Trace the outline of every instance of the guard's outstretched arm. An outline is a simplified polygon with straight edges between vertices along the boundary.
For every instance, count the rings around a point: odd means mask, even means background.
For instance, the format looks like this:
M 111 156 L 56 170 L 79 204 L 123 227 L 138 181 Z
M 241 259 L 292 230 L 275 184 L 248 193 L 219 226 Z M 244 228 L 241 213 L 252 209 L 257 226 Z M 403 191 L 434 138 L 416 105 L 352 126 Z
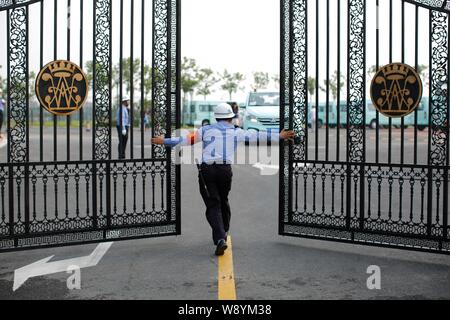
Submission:
M 200 129 L 195 132 L 189 134 L 185 137 L 164 138 L 166 137 L 163 136 L 155 137 L 151 139 L 152 144 L 161 145 L 168 146 L 166 147 L 187 146 L 193 145 L 195 144 L 202 141 L 202 129 Z
M 246 131 L 241 129 L 237 132 L 238 142 L 249 142 L 251 143 L 259 141 L 260 142 L 264 142 L 269 141 L 276 142 L 280 140 L 291 140 L 295 138 L 295 132 L 293 131 L 283 129 L 281 132 L 275 132 L 271 130 L 265 131 L 260 132 L 255 130 L 248 130 Z

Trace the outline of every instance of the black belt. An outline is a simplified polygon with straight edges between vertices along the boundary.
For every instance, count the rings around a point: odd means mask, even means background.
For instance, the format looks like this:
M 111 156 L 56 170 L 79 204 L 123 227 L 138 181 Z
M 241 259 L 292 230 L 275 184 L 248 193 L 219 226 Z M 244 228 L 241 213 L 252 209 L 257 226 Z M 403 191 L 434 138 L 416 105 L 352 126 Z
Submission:
M 216 161 L 209 163 L 203 162 L 202 165 L 209 165 L 207 166 L 216 165 L 227 166 L 231 166 L 231 164 L 225 161 Z

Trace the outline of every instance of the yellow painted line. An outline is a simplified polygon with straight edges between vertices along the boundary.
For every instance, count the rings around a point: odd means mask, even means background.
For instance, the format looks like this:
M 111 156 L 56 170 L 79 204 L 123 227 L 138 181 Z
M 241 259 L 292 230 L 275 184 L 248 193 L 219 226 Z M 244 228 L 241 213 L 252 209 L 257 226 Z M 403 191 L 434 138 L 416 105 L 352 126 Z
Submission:
M 224 255 L 218 258 L 218 299 L 221 300 L 228 300 L 228 301 L 237 299 L 236 293 L 234 273 L 233 263 L 232 246 L 232 241 L 230 235 L 227 241 L 228 247 Z

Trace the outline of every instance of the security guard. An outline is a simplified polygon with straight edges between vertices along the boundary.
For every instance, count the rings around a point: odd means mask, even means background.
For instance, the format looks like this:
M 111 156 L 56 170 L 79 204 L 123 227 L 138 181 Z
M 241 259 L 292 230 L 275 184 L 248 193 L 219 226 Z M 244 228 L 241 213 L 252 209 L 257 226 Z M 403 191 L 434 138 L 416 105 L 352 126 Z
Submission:
M 130 129 L 130 109 L 129 111 L 130 105 L 130 99 L 126 94 L 122 99 L 122 103 L 120 107 L 118 107 L 116 118 L 116 125 L 118 133 L 119 144 L 118 145 L 118 151 L 119 159 L 126 159 L 126 150 Z
M 233 175 L 231 166 L 238 143 L 247 141 L 252 142 L 261 141 L 267 138 L 268 140 L 275 141 L 282 139 L 292 139 L 295 135 L 293 131 L 288 131 L 284 130 L 280 133 L 276 132 L 268 132 L 264 135 L 260 134 L 256 131 L 245 131 L 232 125 L 232 121 L 235 116 L 232 107 L 228 104 L 220 104 L 215 108 L 214 115 L 218 123 L 200 128 L 196 133 L 185 138 L 181 137 L 164 139 L 164 136 L 152 138 L 152 143 L 169 147 L 174 147 L 178 145 L 192 145 L 199 142 L 203 142 L 202 161 L 199 174 L 200 192 L 207 208 L 206 215 L 208 221 L 212 229 L 213 239 L 216 248 L 215 255 L 222 256 L 228 247 L 226 241 L 230 226 L 231 212 L 228 197 L 231 188 Z

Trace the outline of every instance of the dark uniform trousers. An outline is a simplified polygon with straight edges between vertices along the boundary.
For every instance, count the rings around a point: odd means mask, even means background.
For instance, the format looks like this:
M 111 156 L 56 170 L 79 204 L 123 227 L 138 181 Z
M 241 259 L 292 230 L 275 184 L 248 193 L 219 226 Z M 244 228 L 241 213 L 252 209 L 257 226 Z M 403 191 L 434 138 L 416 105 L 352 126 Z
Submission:
M 3 110 L 0 110 L 0 133 L 3 126 L 3 123 L 4 119 Z
M 199 178 L 200 190 L 201 194 L 207 208 L 206 215 L 208 222 L 212 228 L 213 240 L 216 246 L 221 239 L 226 240 L 226 235 L 229 231 L 230 227 L 231 213 L 228 197 L 231 188 L 233 175 L 231 165 L 219 164 L 211 164 L 213 165 L 202 164 L 201 168 L 208 191 L 209 197 L 207 196 L 206 192 L 202 186 L 201 180 Z
M 125 159 L 126 157 L 126 149 L 128 141 L 129 132 L 129 128 L 127 125 L 125 128 L 127 132 L 125 136 L 122 134 L 122 130 L 120 126 L 117 126 L 118 136 L 119 141 L 118 148 L 119 159 Z

